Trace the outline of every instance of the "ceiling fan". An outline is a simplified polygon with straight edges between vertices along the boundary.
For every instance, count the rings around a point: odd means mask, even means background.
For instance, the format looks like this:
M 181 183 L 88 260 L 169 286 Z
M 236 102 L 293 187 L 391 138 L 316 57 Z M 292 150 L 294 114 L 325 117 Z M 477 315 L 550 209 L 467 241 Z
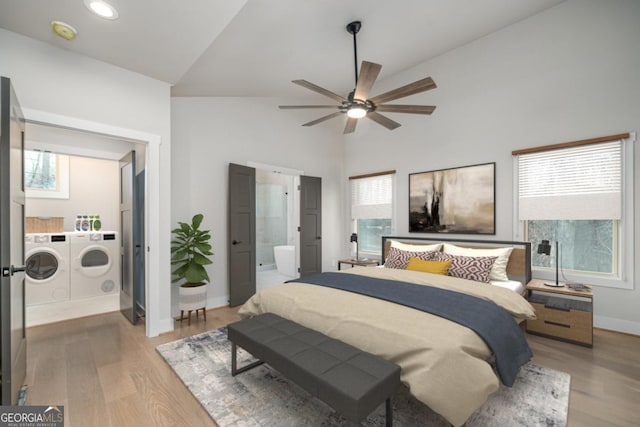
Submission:
M 362 61 L 362 66 L 358 77 L 357 63 L 357 52 L 356 35 L 361 27 L 361 21 L 353 21 L 346 26 L 347 31 L 353 35 L 354 49 L 355 80 L 356 84 L 355 88 L 346 98 L 305 80 L 293 80 L 294 83 L 338 101 L 340 105 L 292 105 L 278 106 L 282 109 L 305 109 L 324 108 L 335 109 L 339 110 L 333 113 L 303 124 L 303 126 L 311 126 L 317 124 L 346 113 L 348 117 L 343 134 L 354 133 L 358 118 L 366 117 L 391 130 L 401 126 L 399 123 L 379 113 L 382 112 L 424 114 L 430 114 L 435 110 L 436 106 L 385 104 L 390 101 L 436 88 L 436 85 L 430 76 L 374 97 L 368 98 L 369 93 L 382 67 L 381 65 L 366 61 Z

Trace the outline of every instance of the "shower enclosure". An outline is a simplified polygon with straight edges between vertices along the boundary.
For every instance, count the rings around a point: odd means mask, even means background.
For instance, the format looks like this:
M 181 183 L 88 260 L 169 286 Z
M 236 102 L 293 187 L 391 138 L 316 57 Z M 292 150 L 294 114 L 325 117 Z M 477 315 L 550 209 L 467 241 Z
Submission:
M 280 183 L 258 182 L 256 186 L 256 261 L 260 271 L 275 268 L 273 246 L 286 245 L 288 241 L 288 231 L 287 204 L 288 190 L 287 186 Z
M 299 188 L 301 171 L 290 170 L 273 166 L 255 164 L 256 171 L 256 281 L 258 289 L 288 280 L 298 276 L 299 256 L 299 229 L 300 203 Z M 274 255 L 278 250 L 278 258 Z M 283 248 L 289 249 L 283 252 Z

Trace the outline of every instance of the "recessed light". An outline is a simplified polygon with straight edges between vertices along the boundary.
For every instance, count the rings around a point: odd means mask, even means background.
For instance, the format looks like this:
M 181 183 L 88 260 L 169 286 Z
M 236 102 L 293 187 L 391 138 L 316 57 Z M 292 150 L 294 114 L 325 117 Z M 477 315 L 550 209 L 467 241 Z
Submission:
M 87 8 L 95 14 L 105 19 L 114 20 L 118 18 L 118 13 L 114 6 L 102 0 L 84 0 L 84 3 Z
M 77 31 L 70 25 L 60 21 L 52 21 L 51 24 L 53 32 L 57 35 L 69 41 L 74 39 L 77 35 Z

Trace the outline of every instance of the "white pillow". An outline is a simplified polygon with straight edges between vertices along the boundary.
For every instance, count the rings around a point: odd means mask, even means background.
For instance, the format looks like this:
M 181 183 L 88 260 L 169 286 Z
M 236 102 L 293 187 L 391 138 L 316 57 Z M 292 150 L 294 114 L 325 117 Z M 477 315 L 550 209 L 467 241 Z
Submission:
M 476 257 L 491 256 L 497 257 L 491 269 L 490 276 L 490 280 L 508 281 L 509 279 L 506 272 L 506 268 L 508 263 L 509 257 L 513 249 L 513 247 L 489 249 L 482 249 L 464 248 L 450 244 L 444 243 L 443 252 L 453 255 L 468 256 Z
M 441 247 L 442 247 L 442 243 L 427 245 L 422 245 L 406 244 L 396 241 L 391 241 L 391 246 L 400 250 L 414 252 L 440 251 Z

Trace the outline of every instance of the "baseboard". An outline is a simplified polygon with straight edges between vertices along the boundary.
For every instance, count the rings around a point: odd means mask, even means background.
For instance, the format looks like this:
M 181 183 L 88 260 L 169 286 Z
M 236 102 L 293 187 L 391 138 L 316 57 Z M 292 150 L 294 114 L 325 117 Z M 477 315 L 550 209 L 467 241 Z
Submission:
M 594 327 L 620 332 L 628 334 L 640 336 L 640 322 L 636 322 L 632 321 L 614 318 L 598 315 L 594 315 Z
M 211 309 L 223 307 L 229 305 L 229 297 L 227 296 L 220 296 L 222 297 L 211 298 L 207 298 L 207 302 L 206 307 L 207 309 Z

